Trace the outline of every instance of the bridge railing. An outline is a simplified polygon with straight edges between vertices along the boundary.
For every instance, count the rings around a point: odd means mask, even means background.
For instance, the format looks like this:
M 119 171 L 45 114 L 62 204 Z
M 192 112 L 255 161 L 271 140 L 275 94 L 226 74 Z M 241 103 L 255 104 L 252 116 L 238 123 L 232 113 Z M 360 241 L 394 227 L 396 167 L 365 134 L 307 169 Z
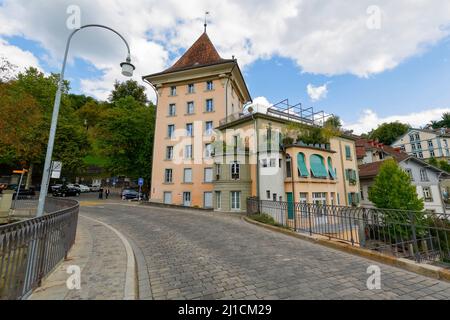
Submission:
M 40 217 L 6 225 L 0 227 L 0 300 L 23 299 L 30 295 L 33 290 L 41 284 L 42 279 L 50 273 L 67 255 L 75 240 L 78 219 L 79 205 L 77 201 L 66 199 L 47 198 L 45 206 L 46 215 Z
M 320 236 L 368 249 L 399 257 L 411 259 L 420 262 L 450 264 L 450 215 L 430 212 L 418 212 L 412 211 L 354 207 L 289 202 L 269 201 L 260 200 L 250 197 L 247 201 L 247 211 L 248 215 L 259 214 L 265 214 L 271 217 L 275 222 L 298 232 Z

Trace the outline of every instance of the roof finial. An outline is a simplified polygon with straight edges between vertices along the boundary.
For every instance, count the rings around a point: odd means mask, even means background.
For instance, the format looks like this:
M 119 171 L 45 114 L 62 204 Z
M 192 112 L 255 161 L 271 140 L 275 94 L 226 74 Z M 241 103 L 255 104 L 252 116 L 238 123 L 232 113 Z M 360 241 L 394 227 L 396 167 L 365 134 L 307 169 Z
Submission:
M 209 11 L 205 11 L 205 15 L 204 26 L 204 31 L 206 34 L 207 24 L 207 17 L 210 13 Z

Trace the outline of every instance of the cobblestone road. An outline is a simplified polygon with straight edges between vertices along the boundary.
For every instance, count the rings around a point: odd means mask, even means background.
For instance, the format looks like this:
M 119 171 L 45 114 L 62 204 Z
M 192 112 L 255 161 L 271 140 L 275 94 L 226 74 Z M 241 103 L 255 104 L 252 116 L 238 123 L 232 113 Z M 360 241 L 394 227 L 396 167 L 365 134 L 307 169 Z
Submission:
M 102 207 L 83 208 L 83 214 L 105 222 L 115 227 L 138 246 L 144 258 L 151 287 L 151 298 L 156 299 L 354 299 L 450 299 L 450 284 L 415 274 L 284 235 L 275 233 L 247 223 L 236 217 L 217 214 L 127 205 L 106 205 Z M 368 290 L 366 286 L 368 267 L 374 264 L 381 268 L 381 290 Z

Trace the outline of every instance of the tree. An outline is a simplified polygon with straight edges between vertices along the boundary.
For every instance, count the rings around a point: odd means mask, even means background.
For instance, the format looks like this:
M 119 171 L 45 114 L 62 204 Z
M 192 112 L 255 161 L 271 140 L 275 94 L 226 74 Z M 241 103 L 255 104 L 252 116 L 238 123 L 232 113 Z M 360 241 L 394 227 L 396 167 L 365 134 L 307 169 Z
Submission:
M 339 129 L 342 127 L 342 123 L 339 116 L 333 115 L 326 120 L 324 124 L 324 127 L 329 127 L 337 129 Z
M 424 207 L 423 199 L 419 199 L 416 191 L 416 187 L 411 184 L 411 180 L 408 174 L 400 168 L 395 160 L 390 159 L 383 162 L 372 186 L 369 191 L 369 199 L 377 208 L 381 209 L 381 218 L 385 227 L 381 228 L 381 232 L 388 236 L 391 241 L 400 241 L 399 239 L 407 240 L 411 239 L 412 233 L 412 222 L 417 228 L 416 235 L 420 237 L 426 228 L 420 228 L 426 225 L 426 220 L 422 211 Z M 395 210 L 382 210 L 384 209 L 397 209 Z
M 440 121 L 432 121 L 432 125 L 433 129 L 446 128 L 450 128 L 450 113 L 444 113 Z
M 369 199 L 377 208 L 421 211 L 424 207 L 423 200 L 418 198 L 415 186 L 411 184 L 411 180 L 408 174 L 401 169 L 395 160 L 391 159 L 385 161 L 381 166 L 378 174 L 369 192 Z
M 128 80 L 128 81 L 120 83 L 121 82 L 116 81 L 114 85 L 114 89 L 109 98 L 110 103 L 117 103 L 120 99 L 125 98 L 130 96 L 134 98 L 135 101 L 141 104 L 145 105 L 148 103 L 148 99 L 145 93 L 145 87 L 140 85 L 136 81 L 132 80 Z
M 377 129 L 373 130 L 369 133 L 369 139 L 377 140 L 382 143 L 386 145 L 390 145 L 395 142 L 397 138 L 407 133 L 410 127 L 409 125 L 401 123 L 397 121 L 396 122 L 386 123 L 381 124 Z
M 108 159 L 107 163 L 107 167 L 110 172 L 115 175 L 126 175 L 133 178 L 143 177 L 149 182 L 151 175 L 151 155 L 153 148 L 153 141 L 155 117 L 155 107 L 152 105 L 146 106 L 135 100 L 132 96 L 128 96 L 119 100 L 110 108 L 106 110 L 103 120 L 99 123 L 98 128 L 99 132 L 98 137 L 99 146 L 102 151 L 102 155 Z

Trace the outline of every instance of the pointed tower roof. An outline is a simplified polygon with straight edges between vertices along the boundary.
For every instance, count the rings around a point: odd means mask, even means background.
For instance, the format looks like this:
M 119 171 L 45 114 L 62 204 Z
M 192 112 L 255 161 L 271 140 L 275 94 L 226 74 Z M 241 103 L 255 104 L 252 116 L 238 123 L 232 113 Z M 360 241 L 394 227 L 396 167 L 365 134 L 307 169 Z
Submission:
M 231 59 L 222 59 L 205 31 L 186 52 L 182 56 L 173 66 L 169 68 L 161 73 L 166 73 L 183 70 L 195 67 L 205 66 L 234 61 Z

